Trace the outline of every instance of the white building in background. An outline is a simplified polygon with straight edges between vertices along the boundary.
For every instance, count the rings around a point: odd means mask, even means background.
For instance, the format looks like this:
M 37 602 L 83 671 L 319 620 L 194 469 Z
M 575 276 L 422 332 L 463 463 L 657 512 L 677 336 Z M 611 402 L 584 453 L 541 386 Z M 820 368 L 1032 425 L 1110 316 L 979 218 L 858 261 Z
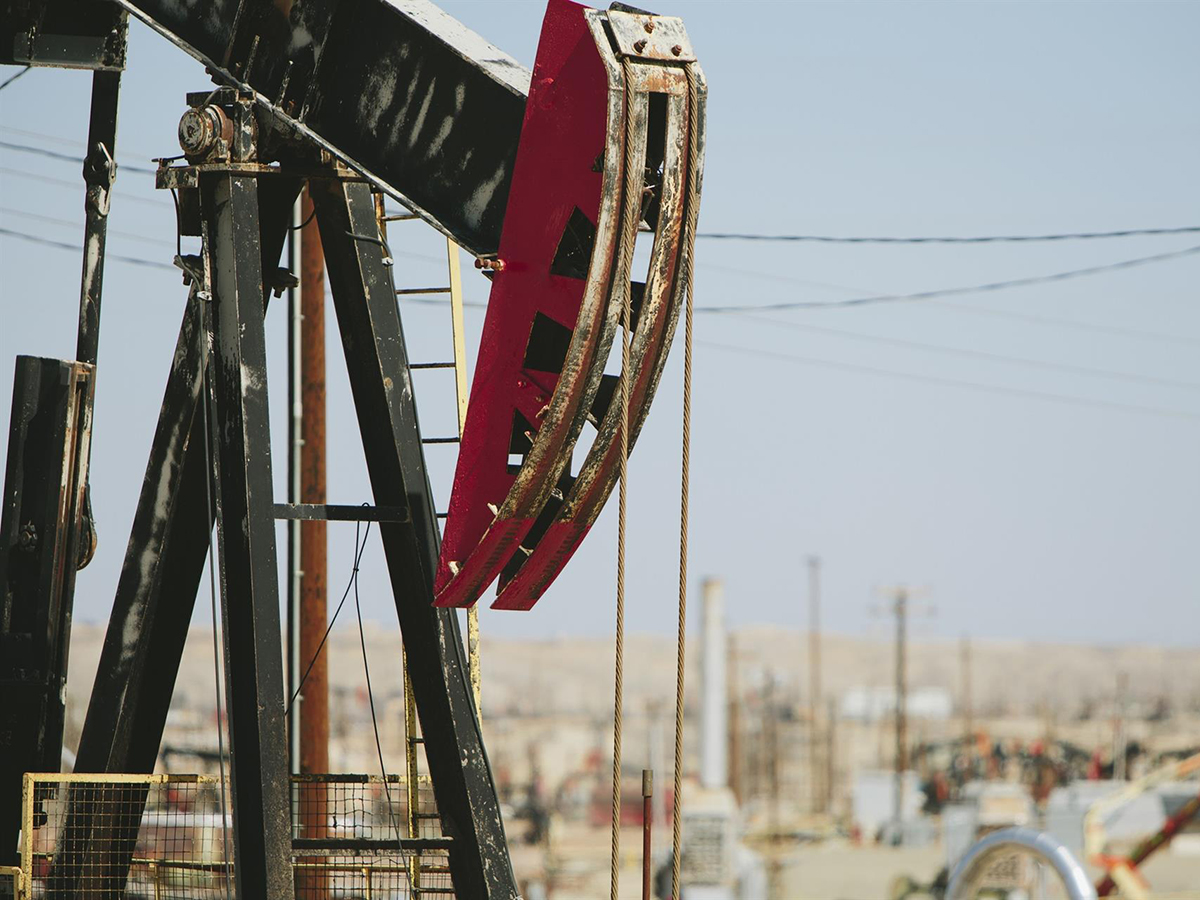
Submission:
M 896 709 L 896 693 L 893 686 L 860 686 L 848 689 L 841 697 L 839 708 L 841 718 L 870 723 L 886 720 L 894 717 Z M 953 714 L 954 700 L 949 690 L 938 687 L 926 687 L 909 690 L 906 709 L 909 719 L 948 720 Z

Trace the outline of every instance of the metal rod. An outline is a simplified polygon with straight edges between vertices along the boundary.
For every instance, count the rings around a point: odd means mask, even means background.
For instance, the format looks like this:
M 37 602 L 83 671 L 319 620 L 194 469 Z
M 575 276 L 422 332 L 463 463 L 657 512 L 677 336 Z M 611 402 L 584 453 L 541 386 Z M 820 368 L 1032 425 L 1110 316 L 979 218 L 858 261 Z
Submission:
M 307 223 L 300 231 L 301 336 L 300 365 L 302 420 L 302 438 L 300 450 L 300 494 L 298 502 L 324 505 L 326 498 L 326 417 L 324 257 L 322 241 L 311 195 L 307 187 L 301 194 L 301 221 Z M 327 656 L 319 651 L 327 625 L 327 526 L 323 520 L 299 522 L 301 583 L 299 652 L 302 666 L 310 667 L 299 702 L 300 742 L 300 773 L 323 773 L 329 771 L 329 697 Z M 324 837 L 328 827 L 326 786 L 321 784 L 303 785 L 300 807 L 300 834 L 308 839 Z M 299 878 L 299 894 L 324 900 L 328 892 L 328 876 L 314 872 Z
M 301 285 L 287 290 L 288 310 L 288 473 L 287 504 L 297 504 L 300 500 L 300 484 L 303 411 L 301 369 L 302 344 Z M 295 694 L 300 684 L 301 674 L 300 633 L 300 608 L 302 568 L 300 559 L 301 527 L 299 521 L 290 521 L 287 527 L 288 580 L 287 585 L 288 650 L 289 696 Z M 287 262 L 289 271 L 295 272 L 299 261 L 298 244 L 298 228 L 303 222 L 302 202 L 297 198 L 292 211 L 292 230 L 288 231 Z M 299 714 L 288 718 L 289 746 L 289 767 L 292 774 L 299 773 L 301 739 Z
M 896 624 L 895 722 L 895 762 L 893 807 L 895 831 L 892 839 L 899 841 L 903 809 L 904 773 L 907 768 L 907 670 L 906 664 L 908 599 L 907 589 L 900 587 L 896 593 L 894 608 Z
M 823 812 L 825 792 L 822 785 L 820 761 L 820 718 L 822 702 L 821 672 L 820 603 L 820 558 L 816 555 L 808 557 L 809 589 L 809 659 L 810 675 L 809 698 L 809 759 L 812 806 L 814 812 Z
M 652 801 L 653 791 L 653 769 L 643 769 L 642 775 L 643 819 L 642 878 L 642 900 L 651 900 L 652 837 L 653 817 Z
M 398 289 L 395 291 L 396 295 L 421 295 L 428 294 L 451 293 L 451 288 L 448 286 L 440 286 L 438 287 L 430 287 L 408 288 Z

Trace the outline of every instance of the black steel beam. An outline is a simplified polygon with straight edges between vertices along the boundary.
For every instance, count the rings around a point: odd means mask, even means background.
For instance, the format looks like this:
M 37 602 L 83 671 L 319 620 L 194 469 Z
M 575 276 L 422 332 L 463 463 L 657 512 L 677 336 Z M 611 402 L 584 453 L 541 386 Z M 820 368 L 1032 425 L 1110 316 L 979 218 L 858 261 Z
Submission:
M 276 519 L 313 521 L 394 522 L 404 522 L 409 520 L 409 513 L 407 507 L 392 507 L 339 505 L 307 503 L 281 504 L 274 505 L 274 515 Z
M 76 358 L 80 361 L 95 364 L 97 360 L 99 335 L 101 296 L 107 226 L 112 186 L 116 175 L 115 150 L 118 104 L 121 75 L 119 71 L 98 71 L 93 73 L 88 140 L 83 172 L 86 187 L 84 249 Z
M 531 76 L 520 64 L 432 5 L 406 6 L 381 0 L 296 0 L 286 3 L 252 0 L 181 3 L 176 0 L 120 0 L 122 5 L 207 66 L 216 81 L 252 92 L 285 131 L 300 134 L 364 174 L 477 256 L 496 253 Z
M 408 666 L 443 833 L 453 839 L 449 861 L 457 896 L 494 900 L 514 900 L 517 894 L 492 776 L 472 698 L 462 640 L 454 610 L 432 608 L 432 584 L 438 556 L 439 532 L 422 448 L 403 331 L 389 269 L 385 266 L 371 192 L 367 184 L 330 182 L 311 184 L 342 341 L 375 502 L 382 506 L 408 506 L 410 522 L 379 524 L 408 662 Z
M 202 382 L 202 321 L 197 299 L 189 300 L 180 330 L 105 639 L 77 753 L 76 772 L 150 773 L 155 765 L 202 574 L 212 528 L 211 498 L 207 497 L 202 421 L 196 415 Z M 122 820 L 94 816 L 88 792 L 71 791 L 71 806 L 55 866 L 54 884 L 67 884 L 77 860 L 87 857 L 107 878 L 89 880 L 96 897 L 107 897 L 124 885 L 146 796 L 145 790 L 133 790 L 122 800 L 131 813 Z M 300 183 L 296 179 L 270 178 L 260 186 L 260 243 L 264 269 L 273 266 L 279 257 Z M 82 886 L 71 886 L 68 892 L 83 897 Z M 262 300 L 264 310 L 271 291 L 263 289 Z
M 179 334 L 106 635 L 77 754 L 76 771 L 148 773 L 153 771 L 203 568 L 212 526 L 206 497 L 202 425 L 195 416 L 201 385 L 201 328 L 198 311 L 189 302 Z M 265 179 L 259 190 L 263 269 L 271 267 L 280 256 L 299 182 L 293 179 Z M 262 290 L 264 311 L 271 292 Z
M 115 4 L 90 0 L 0 0 L 0 64 L 62 67 L 106 71 L 120 71 L 125 65 L 127 32 L 125 11 Z
M 80 530 L 79 516 L 87 464 L 88 420 L 95 367 L 64 360 L 19 356 L 16 363 L 0 532 L 0 865 L 15 865 L 24 772 L 60 772 L 70 626 Z
M 199 191 L 211 277 L 210 325 L 213 349 L 209 364 L 213 412 L 211 433 L 217 467 L 217 513 L 235 844 L 234 866 L 238 896 L 282 900 L 294 897 L 291 863 L 290 787 L 284 721 L 284 691 L 272 491 L 265 331 L 262 313 L 263 269 L 259 245 L 257 177 L 221 171 L 201 174 Z

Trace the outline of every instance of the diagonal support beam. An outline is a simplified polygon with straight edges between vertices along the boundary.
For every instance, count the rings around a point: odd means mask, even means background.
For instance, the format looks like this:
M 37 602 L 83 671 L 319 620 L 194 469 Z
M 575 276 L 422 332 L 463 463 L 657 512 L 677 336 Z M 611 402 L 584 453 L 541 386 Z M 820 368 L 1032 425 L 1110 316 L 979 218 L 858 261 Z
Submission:
M 330 283 L 375 501 L 380 506 L 407 506 L 411 513 L 407 522 L 381 523 L 380 528 L 443 833 L 452 838 L 450 862 L 456 895 L 487 900 L 515 900 L 517 894 L 493 780 L 473 704 L 462 640 L 455 610 L 432 608 L 432 588 L 439 547 L 439 532 L 423 454 L 404 337 L 390 274 L 384 262 L 372 195 L 367 184 L 316 180 L 311 185 L 326 256 Z

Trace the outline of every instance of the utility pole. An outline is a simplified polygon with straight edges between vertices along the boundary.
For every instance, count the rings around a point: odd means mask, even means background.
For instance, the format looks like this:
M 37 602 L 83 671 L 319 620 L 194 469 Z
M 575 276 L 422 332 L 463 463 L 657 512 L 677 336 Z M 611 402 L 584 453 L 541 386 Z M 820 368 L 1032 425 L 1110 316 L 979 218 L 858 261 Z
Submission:
M 821 783 L 820 748 L 821 744 L 819 723 L 822 700 L 821 676 L 820 601 L 820 557 L 811 554 L 807 559 L 809 583 L 808 587 L 809 639 L 809 761 L 812 811 L 819 813 L 825 811 L 824 802 L 826 792 Z
M 326 503 L 326 424 L 324 259 L 320 234 L 313 213 L 313 204 L 307 188 L 302 194 L 302 221 L 308 221 L 301 230 L 301 388 L 302 392 L 301 503 Z M 320 520 L 302 522 L 300 561 L 301 573 L 300 656 L 302 673 L 311 665 L 300 696 L 301 746 L 300 772 L 306 773 L 328 773 L 329 708 L 327 655 L 317 652 L 327 625 L 327 523 Z
M 903 805 L 904 773 L 908 766 L 907 753 L 907 635 L 908 593 L 906 588 L 901 587 L 896 590 L 893 609 L 896 619 L 896 637 L 895 712 L 896 720 L 895 737 L 894 818 L 897 838 L 899 837 Z
M 728 710 L 729 731 L 728 746 L 728 784 L 739 806 L 743 801 L 741 700 L 738 672 L 738 655 L 736 635 L 730 631 L 727 640 L 727 664 L 729 695 Z
M 912 611 L 910 607 L 910 591 L 905 585 L 891 589 L 892 603 L 888 612 L 895 617 L 895 728 L 893 819 L 898 837 L 904 796 L 904 774 L 908 767 L 907 705 L 908 693 L 907 671 L 908 617 Z M 932 615 L 935 610 L 931 608 L 921 611 Z
M 971 679 L 972 671 L 971 645 L 968 636 L 963 636 L 960 642 L 960 659 L 961 681 L 960 712 L 962 717 L 963 731 L 964 751 L 968 765 L 972 765 L 974 757 L 974 738 L 973 699 Z
M 772 900 L 782 900 L 782 861 L 780 851 L 781 824 L 780 819 L 780 779 L 778 726 L 778 704 L 776 696 L 776 679 L 773 671 L 768 671 L 764 688 L 764 724 L 767 752 L 767 763 L 769 798 L 768 803 L 768 826 L 771 851 L 768 866 L 768 897 Z
M 305 187 L 301 197 L 300 263 L 300 358 L 301 442 L 299 449 L 299 503 L 326 503 L 326 418 L 324 254 L 309 190 Z M 292 709 L 292 717 L 299 716 L 299 772 L 307 775 L 329 772 L 329 711 L 328 656 L 319 650 L 327 624 L 327 522 L 312 520 L 300 522 L 299 589 L 300 598 L 298 656 L 299 676 L 304 679 Z M 325 784 L 307 783 L 300 786 L 299 821 L 301 838 L 325 838 L 329 821 Z M 323 900 L 328 897 L 329 880 L 320 869 L 296 872 L 297 892 Z
M 1125 708 L 1128 685 L 1128 673 L 1120 670 L 1117 674 L 1114 716 L 1113 777 L 1114 781 L 1125 781 L 1127 777 L 1127 741 L 1125 729 Z
M 825 724 L 825 776 L 824 783 L 825 791 L 823 808 L 827 812 L 832 812 L 834 808 L 834 795 L 837 779 L 836 756 L 836 739 L 835 735 L 837 718 L 836 700 L 829 698 L 827 708 L 827 716 Z

